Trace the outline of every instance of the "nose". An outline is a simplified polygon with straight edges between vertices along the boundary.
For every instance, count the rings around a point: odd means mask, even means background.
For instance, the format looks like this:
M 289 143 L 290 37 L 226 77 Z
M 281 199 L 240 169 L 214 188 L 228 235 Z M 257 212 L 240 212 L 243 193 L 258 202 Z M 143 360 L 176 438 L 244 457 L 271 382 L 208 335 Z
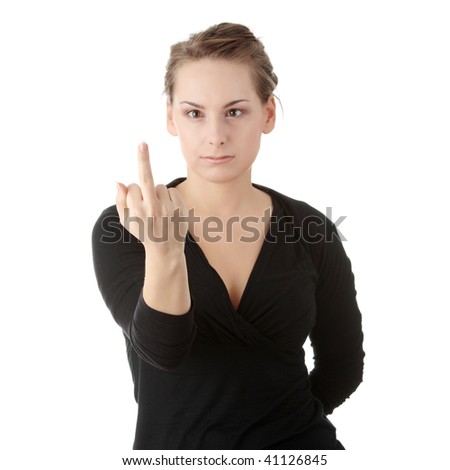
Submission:
M 214 147 L 219 148 L 225 144 L 226 138 L 226 133 L 225 124 L 219 121 L 221 119 L 211 119 L 208 131 L 209 132 L 208 137 L 210 145 Z

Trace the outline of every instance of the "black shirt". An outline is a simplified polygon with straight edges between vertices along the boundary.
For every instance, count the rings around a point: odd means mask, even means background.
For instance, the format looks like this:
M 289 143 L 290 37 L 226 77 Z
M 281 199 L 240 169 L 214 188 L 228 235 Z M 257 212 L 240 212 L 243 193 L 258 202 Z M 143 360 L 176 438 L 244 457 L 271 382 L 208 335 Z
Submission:
M 121 226 L 115 204 L 104 210 L 96 221 L 92 235 L 94 266 L 100 292 L 113 317 L 124 333 L 138 411 L 134 449 L 334 449 L 339 446 L 334 427 L 326 416 L 350 396 L 362 381 L 363 361 L 361 314 L 358 308 L 352 270 L 335 226 L 326 216 L 306 203 L 292 199 L 270 188 L 252 184 L 271 196 L 273 208 L 271 223 L 237 310 L 232 305 L 226 286 L 215 269 L 209 264 L 201 248 L 188 233 L 185 244 L 191 302 L 190 310 L 182 316 L 170 315 L 153 309 L 144 302 L 142 292 L 145 270 L 145 253 L 142 243 Z M 314 369 L 309 373 L 305 364 L 303 345 L 309 335 L 314 353 Z M 174 187 L 186 178 L 177 178 L 166 186 Z

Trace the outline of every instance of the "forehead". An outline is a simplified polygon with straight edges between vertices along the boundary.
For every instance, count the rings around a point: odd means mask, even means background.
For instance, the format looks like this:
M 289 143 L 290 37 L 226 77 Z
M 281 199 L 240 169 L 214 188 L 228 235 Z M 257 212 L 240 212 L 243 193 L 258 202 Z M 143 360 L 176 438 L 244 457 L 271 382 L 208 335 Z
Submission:
M 251 75 L 251 69 L 249 65 L 233 61 L 216 59 L 200 59 L 202 60 L 188 62 L 181 65 L 176 74 L 174 92 L 176 99 L 200 102 L 215 99 L 222 99 L 230 101 L 234 99 L 249 99 L 257 97 L 256 91 L 253 79 Z

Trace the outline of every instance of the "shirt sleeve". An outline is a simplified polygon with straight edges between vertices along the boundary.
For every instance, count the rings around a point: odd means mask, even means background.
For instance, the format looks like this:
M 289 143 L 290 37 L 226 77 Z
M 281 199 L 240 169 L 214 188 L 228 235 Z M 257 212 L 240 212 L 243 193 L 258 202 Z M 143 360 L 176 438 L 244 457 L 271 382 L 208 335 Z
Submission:
M 310 378 L 313 395 L 323 403 L 325 414 L 331 414 L 335 408 L 342 404 L 357 388 L 362 381 L 364 362 L 362 319 L 356 298 L 355 282 L 350 261 L 346 254 L 336 227 L 328 218 L 322 215 L 323 224 L 316 234 L 316 239 L 310 246 L 318 274 L 318 279 L 316 287 L 316 322 L 310 334 L 310 338 L 314 356 L 314 368 L 310 374 Z
M 196 333 L 194 318 L 195 305 L 192 296 L 190 310 L 183 315 L 172 315 L 153 309 L 145 303 L 142 291 L 145 273 L 145 251 L 141 242 L 121 225 L 116 206 L 111 206 L 104 210 L 95 223 L 92 232 L 92 248 L 94 269 L 99 289 L 105 303 L 116 322 L 130 341 L 138 356 L 143 360 L 163 370 L 171 370 L 178 366 L 189 353 Z

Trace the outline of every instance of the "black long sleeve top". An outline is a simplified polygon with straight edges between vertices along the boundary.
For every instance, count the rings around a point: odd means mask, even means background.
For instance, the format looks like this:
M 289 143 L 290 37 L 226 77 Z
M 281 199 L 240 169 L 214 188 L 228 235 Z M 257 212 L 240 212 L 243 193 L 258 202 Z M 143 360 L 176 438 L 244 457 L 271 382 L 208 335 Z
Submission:
M 153 309 L 144 302 L 142 294 L 145 271 L 145 253 L 142 243 L 121 226 L 115 204 L 104 210 L 95 223 L 92 234 L 93 262 L 99 289 L 108 308 L 123 332 L 138 405 L 138 415 L 133 449 L 336 449 L 336 429 L 326 416 L 346 400 L 362 381 L 364 352 L 362 326 L 351 265 L 333 222 L 313 207 L 261 185 L 252 185 L 271 195 L 273 207 L 270 226 L 237 309 L 233 307 L 225 285 L 217 272 L 208 262 L 203 252 L 189 233 L 184 244 L 192 306 L 185 315 L 173 316 Z M 314 354 L 314 369 L 309 373 L 306 366 L 303 345 L 309 336 Z M 177 178 L 166 186 L 174 187 L 186 178 Z

